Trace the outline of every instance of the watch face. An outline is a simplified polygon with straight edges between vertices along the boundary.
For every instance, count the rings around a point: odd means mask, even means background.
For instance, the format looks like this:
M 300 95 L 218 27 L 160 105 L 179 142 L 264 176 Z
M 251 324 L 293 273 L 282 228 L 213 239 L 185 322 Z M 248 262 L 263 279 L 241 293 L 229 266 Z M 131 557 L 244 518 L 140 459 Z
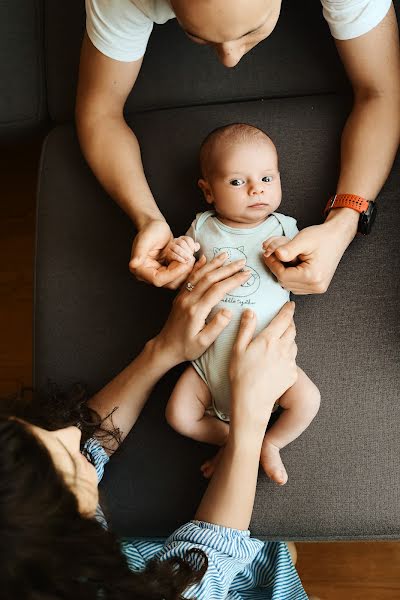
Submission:
M 366 235 L 370 233 L 371 229 L 376 217 L 377 211 L 376 203 L 370 200 L 368 210 L 360 214 L 359 226 L 358 230 L 361 234 Z

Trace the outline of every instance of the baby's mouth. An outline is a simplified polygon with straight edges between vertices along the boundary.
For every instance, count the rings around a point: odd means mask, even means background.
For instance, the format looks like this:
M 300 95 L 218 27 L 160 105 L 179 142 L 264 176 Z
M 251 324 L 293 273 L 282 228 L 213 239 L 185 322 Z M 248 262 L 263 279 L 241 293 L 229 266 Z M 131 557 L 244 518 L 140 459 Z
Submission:
M 267 203 L 263 202 L 259 202 L 255 203 L 251 205 L 249 205 L 249 208 L 258 208 L 262 207 L 267 206 Z

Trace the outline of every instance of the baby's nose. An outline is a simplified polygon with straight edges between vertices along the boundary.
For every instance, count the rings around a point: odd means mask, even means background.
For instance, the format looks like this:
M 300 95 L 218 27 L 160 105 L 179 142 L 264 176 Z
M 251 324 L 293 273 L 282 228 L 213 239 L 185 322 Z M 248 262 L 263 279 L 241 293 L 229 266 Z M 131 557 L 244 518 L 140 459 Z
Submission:
M 262 183 L 260 182 L 256 182 L 258 183 L 251 184 L 249 188 L 248 193 L 251 195 L 257 195 L 262 194 L 264 193 L 264 189 Z

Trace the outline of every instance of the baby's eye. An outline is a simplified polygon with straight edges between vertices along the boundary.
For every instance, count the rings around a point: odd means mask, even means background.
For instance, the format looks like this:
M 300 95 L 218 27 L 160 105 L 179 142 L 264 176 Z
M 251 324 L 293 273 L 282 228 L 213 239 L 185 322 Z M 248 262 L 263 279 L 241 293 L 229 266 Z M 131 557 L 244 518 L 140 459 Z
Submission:
M 238 187 L 239 186 L 244 184 L 244 180 L 238 179 L 234 179 L 229 182 L 230 184 L 230 185 Z
M 267 183 L 271 183 L 273 181 L 273 177 L 271 176 L 266 176 L 262 178 L 262 181 Z

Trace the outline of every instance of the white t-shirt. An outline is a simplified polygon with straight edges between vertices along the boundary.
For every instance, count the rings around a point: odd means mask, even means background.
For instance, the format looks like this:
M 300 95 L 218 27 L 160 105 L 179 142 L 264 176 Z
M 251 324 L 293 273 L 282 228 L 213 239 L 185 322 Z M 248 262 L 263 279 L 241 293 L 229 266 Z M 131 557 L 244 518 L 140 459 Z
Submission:
M 86 26 L 88 35 L 94 46 L 105 55 L 116 60 L 129 62 L 138 60 L 144 55 L 154 23 L 162 24 L 176 17 L 168 0 L 86 0 Z M 366 33 L 375 27 L 386 16 L 391 4 L 391 0 L 321 0 L 324 16 L 329 25 L 333 37 L 339 40 L 351 39 Z

